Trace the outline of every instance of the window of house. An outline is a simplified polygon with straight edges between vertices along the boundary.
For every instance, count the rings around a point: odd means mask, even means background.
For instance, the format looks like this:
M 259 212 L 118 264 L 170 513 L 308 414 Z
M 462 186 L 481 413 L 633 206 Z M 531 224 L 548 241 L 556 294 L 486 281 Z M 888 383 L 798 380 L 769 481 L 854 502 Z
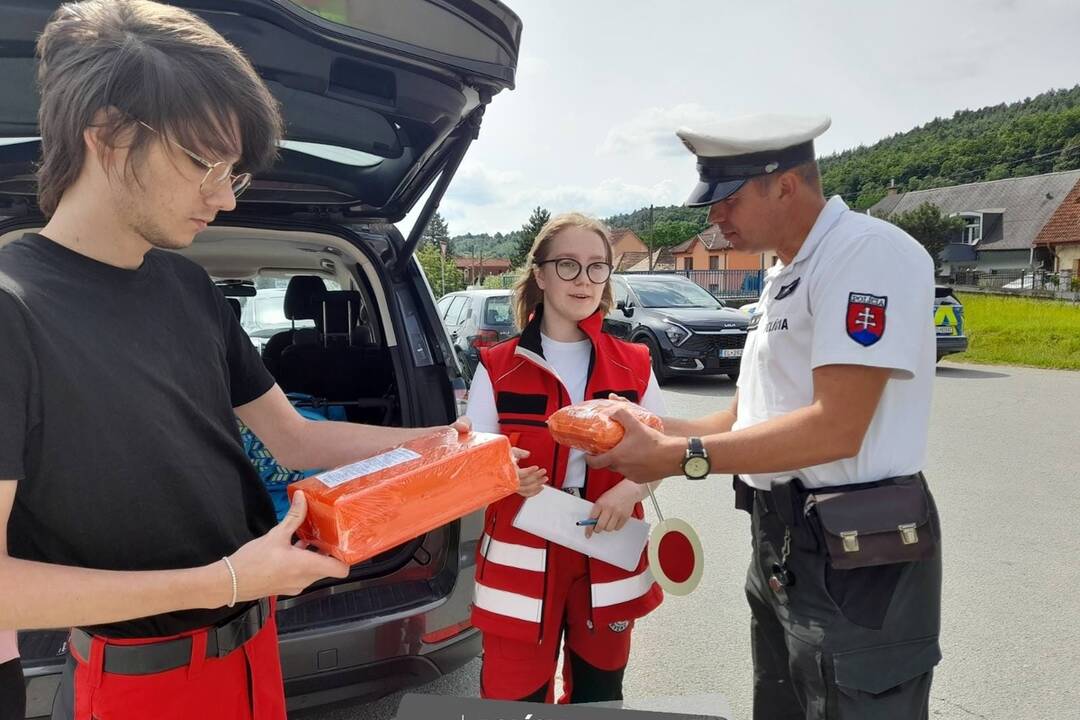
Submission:
M 694 270 L 693 263 L 693 257 L 685 257 L 683 260 L 683 270 Z
M 981 240 L 982 234 L 982 218 L 981 214 L 975 213 L 961 213 L 960 216 L 964 221 L 964 226 L 962 234 L 962 242 L 969 245 L 977 244 Z
M 709 258 L 709 270 L 719 270 L 719 256 L 711 255 Z

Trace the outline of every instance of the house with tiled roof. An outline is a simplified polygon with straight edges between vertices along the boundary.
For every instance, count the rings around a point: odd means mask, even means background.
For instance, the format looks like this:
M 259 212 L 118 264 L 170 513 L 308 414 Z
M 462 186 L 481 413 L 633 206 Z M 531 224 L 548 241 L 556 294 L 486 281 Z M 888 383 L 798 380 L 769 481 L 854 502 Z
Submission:
M 649 248 L 636 232 L 628 228 L 611 228 L 610 234 L 611 240 L 611 257 L 615 258 L 617 264 L 624 253 L 644 253 L 648 256 Z
M 454 257 L 453 261 L 455 265 L 462 273 L 465 283 L 469 285 L 482 283 L 486 277 L 505 273 L 510 270 L 510 263 L 508 259 L 493 257 L 484 258 L 468 257 Z
M 1078 181 L 1034 239 L 1036 248 L 1044 248 L 1053 254 L 1053 265 L 1050 269 L 1056 272 L 1071 271 L 1073 277 L 1080 277 L 1080 181 Z
M 765 253 L 749 253 L 736 250 L 724 236 L 718 225 L 713 224 L 700 233 L 671 249 L 678 270 L 759 270 L 767 268 L 771 263 Z
M 661 272 L 672 271 L 676 269 L 676 263 L 671 248 L 665 247 L 657 250 L 652 254 L 652 263 L 647 255 L 635 264 L 622 266 L 621 271 L 626 272 Z
M 888 219 L 915 209 L 925 203 L 934 204 L 945 215 L 962 217 L 965 223 L 962 232 L 942 253 L 942 275 L 967 270 L 991 272 L 1037 269 L 1053 270 L 1058 262 L 1056 247 L 1066 248 L 1065 261 L 1071 259 L 1069 238 L 1075 237 L 1075 215 L 1069 215 L 1068 197 L 1074 198 L 1080 175 L 1080 169 L 1060 172 L 929 189 L 896 194 L 898 199 L 887 197 L 868 210 L 871 215 Z

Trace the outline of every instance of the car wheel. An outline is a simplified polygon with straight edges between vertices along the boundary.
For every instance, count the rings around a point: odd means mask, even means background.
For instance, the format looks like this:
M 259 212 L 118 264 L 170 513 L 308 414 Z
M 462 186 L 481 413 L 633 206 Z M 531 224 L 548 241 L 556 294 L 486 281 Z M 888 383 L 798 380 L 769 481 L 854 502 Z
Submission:
M 657 380 L 658 384 L 663 385 L 667 380 L 669 376 L 663 363 L 661 351 L 657 342 L 651 336 L 646 336 L 638 341 L 646 345 L 649 349 L 652 365 L 653 372 Z

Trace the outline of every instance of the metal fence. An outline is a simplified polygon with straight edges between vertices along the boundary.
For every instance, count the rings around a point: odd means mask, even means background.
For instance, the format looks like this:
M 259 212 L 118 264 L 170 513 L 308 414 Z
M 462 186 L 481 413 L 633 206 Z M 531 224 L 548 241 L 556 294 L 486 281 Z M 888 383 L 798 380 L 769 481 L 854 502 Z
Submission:
M 1075 292 L 1080 290 L 1080 279 L 1071 271 L 1052 272 L 1043 270 L 1025 270 L 976 271 L 972 270 L 954 272 L 949 280 L 953 286 L 961 289 L 968 288 L 992 291 L 1015 292 L 1019 294 L 1034 294 L 1066 292 Z
M 654 271 L 640 271 L 620 272 L 619 275 L 644 275 L 653 274 L 678 275 L 686 277 L 708 291 L 717 299 L 755 299 L 760 296 L 765 270 L 656 270 Z M 518 277 L 518 273 L 509 273 L 497 276 L 488 276 L 485 280 L 484 286 L 490 288 L 512 288 Z

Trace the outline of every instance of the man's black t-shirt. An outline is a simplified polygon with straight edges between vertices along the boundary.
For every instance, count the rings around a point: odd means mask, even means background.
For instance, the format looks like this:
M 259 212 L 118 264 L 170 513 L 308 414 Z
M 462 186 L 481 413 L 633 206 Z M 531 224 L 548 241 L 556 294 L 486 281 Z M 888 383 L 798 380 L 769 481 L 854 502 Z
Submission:
M 0 478 L 19 482 L 8 527 L 8 552 L 14 558 L 107 570 L 154 570 L 188 568 L 212 563 L 269 530 L 276 521 L 272 503 L 242 448 L 233 408 L 258 398 L 274 384 L 227 302 L 201 268 L 178 254 L 152 249 L 136 271 L 99 263 L 39 235 L 29 234 L 0 250 Z M 108 637 L 146 637 L 171 635 L 220 622 L 238 611 L 237 607 L 172 613 L 87 629 Z M 223 565 L 222 583 L 229 581 Z

